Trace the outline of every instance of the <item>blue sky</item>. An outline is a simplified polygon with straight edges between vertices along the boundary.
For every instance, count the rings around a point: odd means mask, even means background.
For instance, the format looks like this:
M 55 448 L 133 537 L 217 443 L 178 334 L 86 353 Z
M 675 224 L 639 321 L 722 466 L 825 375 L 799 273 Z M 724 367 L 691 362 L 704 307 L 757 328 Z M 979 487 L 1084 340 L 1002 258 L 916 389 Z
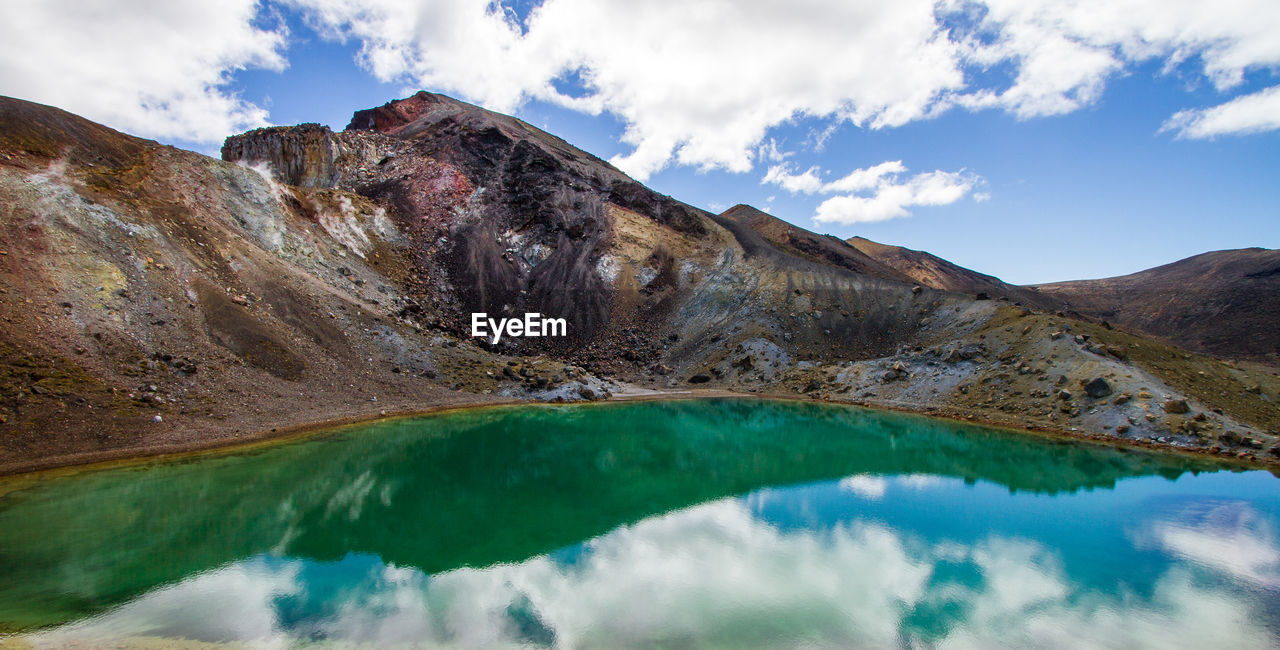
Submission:
M 257 125 L 320 122 L 340 130 L 354 112 L 427 88 L 511 113 L 617 165 L 661 192 L 714 212 L 745 202 L 819 233 L 854 235 L 926 251 L 1018 284 L 1125 274 L 1210 250 L 1280 244 L 1280 12 L 1274 2 L 1231 1 L 1207 15 L 1192 2 L 1010 2 L 833 3 L 805 0 L 783 15 L 770 3 L 708 4 L 566 0 L 527 3 L 294 0 L 278 3 L 231 0 L 215 10 L 199 3 L 163 12 L 142 0 L 119 4 L 122 16 L 91 16 L 83 26 L 40 15 L 57 7 L 25 9 L 9 29 L 43 30 L 61 51 L 40 75 L 8 51 L 0 61 L 0 93 L 52 103 L 126 131 L 214 154 L 222 136 Z M 168 23 L 172 44 L 129 37 L 142 17 Z M 114 59 L 144 69 L 110 77 L 100 70 Z M 102 29 L 102 21 L 126 20 L 118 29 Z

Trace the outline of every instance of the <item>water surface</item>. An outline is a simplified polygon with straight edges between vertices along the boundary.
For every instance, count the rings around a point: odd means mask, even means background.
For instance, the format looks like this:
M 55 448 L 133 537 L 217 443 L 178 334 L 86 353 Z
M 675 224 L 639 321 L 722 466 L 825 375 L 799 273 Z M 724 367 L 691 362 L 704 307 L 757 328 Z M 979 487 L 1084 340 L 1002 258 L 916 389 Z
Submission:
M 1269 473 L 1219 471 L 1207 461 L 1055 441 L 908 415 L 794 402 L 703 400 L 586 406 L 493 408 L 382 422 L 250 451 L 89 472 L 25 484 L 0 496 L 0 627 L 36 644 L 218 642 L 278 646 L 325 643 L 606 646 L 939 646 L 1274 647 L 1280 643 L 1280 481 Z

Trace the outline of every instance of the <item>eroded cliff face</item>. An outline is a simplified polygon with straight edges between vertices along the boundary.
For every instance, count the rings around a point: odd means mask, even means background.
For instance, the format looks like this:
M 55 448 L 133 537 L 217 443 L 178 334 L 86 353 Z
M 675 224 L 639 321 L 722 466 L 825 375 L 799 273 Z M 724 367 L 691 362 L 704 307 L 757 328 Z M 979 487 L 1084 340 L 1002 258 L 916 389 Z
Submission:
M 1268 369 L 1228 365 L 1160 343 L 1046 311 L 924 287 L 845 243 L 799 229 L 744 206 L 715 216 L 648 190 L 602 161 L 520 121 L 435 95 L 424 94 L 359 113 L 343 133 L 314 125 L 262 129 L 228 139 L 223 162 L 127 136 L 50 107 L 0 99 L 0 317 L 10 326 L 0 334 L 0 471 L 82 452 L 111 453 L 212 443 L 295 424 L 451 403 L 499 399 L 596 400 L 614 391 L 700 386 L 922 410 L 1038 428 L 1277 459 L 1280 380 Z M 537 312 L 569 321 L 569 338 L 506 338 L 496 346 L 469 336 L 471 311 L 498 317 Z
M 410 240 L 417 277 L 439 280 L 409 287 L 416 298 L 433 306 L 436 321 L 464 335 L 474 311 L 504 317 L 532 311 L 568 320 L 569 338 L 510 340 L 507 349 L 552 352 L 611 371 L 679 367 L 720 352 L 722 345 L 764 335 L 792 348 L 863 358 L 887 354 L 913 336 L 919 322 L 947 300 L 944 294 L 912 292 L 907 278 L 838 241 L 806 233 L 803 242 L 819 255 L 777 247 L 731 213 L 720 218 L 649 190 L 601 160 L 522 122 L 438 95 L 422 93 L 356 114 L 345 132 L 335 133 L 309 125 L 255 131 L 229 139 L 223 157 L 248 166 L 286 169 L 280 175 L 287 182 L 329 178 L 331 187 L 358 194 L 383 206 Z
M 287 129 L 265 129 L 227 138 L 222 148 L 222 159 L 231 161 L 250 160 L 267 166 L 278 180 L 284 184 L 308 188 L 331 188 L 339 186 L 341 179 L 337 172 L 336 163 L 340 153 L 333 133 L 328 127 L 317 124 L 303 124 Z

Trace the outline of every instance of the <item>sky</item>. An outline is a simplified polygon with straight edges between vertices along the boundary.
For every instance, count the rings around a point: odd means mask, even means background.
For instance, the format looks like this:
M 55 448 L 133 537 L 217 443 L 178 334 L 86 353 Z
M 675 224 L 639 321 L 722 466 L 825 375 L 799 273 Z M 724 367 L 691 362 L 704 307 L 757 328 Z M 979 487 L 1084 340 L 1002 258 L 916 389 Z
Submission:
M 656 190 L 715 213 L 745 202 L 809 230 L 926 250 L 964 266 L 1021 284 L 1122 275 L 1214 249 L 1280 246 L 1280 4 L 1274 0 L 811 0 L 426 0 L 88 0 L 10 3 L 0 24 L 0 94 L 58 106 L 117 129 L 216 156 L 223 137 L 259 126 L 319 122 L 341 130 L 354 113 L 426 88 L 521 118 L 609 161 Z

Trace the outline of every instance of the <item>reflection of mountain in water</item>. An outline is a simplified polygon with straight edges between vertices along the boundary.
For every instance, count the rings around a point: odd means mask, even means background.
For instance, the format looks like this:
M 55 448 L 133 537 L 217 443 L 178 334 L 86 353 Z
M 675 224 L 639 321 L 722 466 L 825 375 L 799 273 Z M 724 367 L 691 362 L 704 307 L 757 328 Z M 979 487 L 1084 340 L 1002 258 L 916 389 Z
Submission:
M 1173 478 L 1187 470 L 1208 469 L 1207 463 L 1143 453 L 1039 440 L 913 416 L 798 403 L 728 400 L 579 407 L 476 410 L 425 419 L 386 422 L 303 443 L 265 448 L 243 454 L 93 473 L 5 495 L 0 510 L 0 620 L 13 627 L 64 621 L 127 600 L 160 585 L 255 555 L 274 553 L 334 562 L 351 553 L 377 555 L 389 564 L 434 573 L 460 567 L 519 561 L 605 533 L 620 524 L 760 487 L 826 480 L 854 474 L 929 474 L 995 482 L 1012 490 L 1050 493 L 1111 486 L 1125 477 L 1158 474 Z

